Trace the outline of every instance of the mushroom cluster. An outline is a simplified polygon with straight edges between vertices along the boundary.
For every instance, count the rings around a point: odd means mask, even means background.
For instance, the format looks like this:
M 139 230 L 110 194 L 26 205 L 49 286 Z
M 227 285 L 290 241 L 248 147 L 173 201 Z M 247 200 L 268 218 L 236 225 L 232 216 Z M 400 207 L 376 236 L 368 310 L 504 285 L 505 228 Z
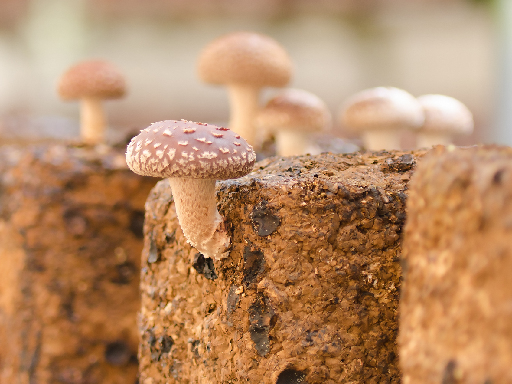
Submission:
M 368 150 L 392 150 L 401 148 L 400 141 L 401 133 L 405 130 L 415 130 L 420 128 L 425 119 L 422 107 L 414 96 L 403 90 L 391 87 L 378 87 L 361 91 L 349 99 L 345 104 L 342 114 L 342 120 L 345 126 L 353 132 L 360 133 L 362 137 L 364 147 Z
M 473 130 L 473 116 L 469 109 L 461 102 L 449 96 L 434 94 L 423 95 L 416 98 L 404 90 L 391 87 L 377 87 L 364 90 L 351 97 L 344 105 L 341 117 L 342 122 L 349 130 L 361 134 L 364 147 L 369 150 L 384 150 L 401 149 L 400 140 L 402 132 L 408 130 L 414 132 L 417 140 L 416 148 L 426 148 L 436 145 L 447 145 L 452 143 L 452 136 L 470 134 Z
M 227 128 L 183 120 L 167 120 L 154 123 L 132 139 L 127 148 L 126 161 L 131 170 L 139 175 L 167 178 L 171 187 L 178 219 L 183 232 L 189 243 L 206 257 L 218 259 L 226 257 L 230 239 L 223 224 L 223 219 L 216 208 L 215 181 L 241 177 L 250 172 L 256 159 L 253 149 L 243 138 Z

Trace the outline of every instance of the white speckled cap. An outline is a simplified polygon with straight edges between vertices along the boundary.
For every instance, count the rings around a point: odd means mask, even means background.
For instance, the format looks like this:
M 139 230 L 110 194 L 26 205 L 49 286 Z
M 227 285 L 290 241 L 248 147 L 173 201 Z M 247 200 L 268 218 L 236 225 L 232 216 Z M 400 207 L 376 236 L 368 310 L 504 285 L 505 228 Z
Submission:
M 246 85 L 280 87 L 285 86 L 290 80 L 292 69 L 291 61 L 287 53 L 282 46 L 273 39 L 265 35 L 241 31 L 232 33 L 219 37 L 206 46 L 201 53 L 198 60 L 198 75 L 205 83 L 220 84 L 242 84 Z
M 474 125 L 472 113 L 463 103 L 456 99 L 448 96 L 436 94 L 429 94 L 418 97 L 418 100 L 424 111 L 425 115 L 425 121 L 420 131 L 441 132 L 460 134 L 468 134 L 472 132 Z
M 171 177 L 201 178 L 221 180 L 240 177 L 245 175 L 251 171 L 256 158 L 255 154 L 251 146 L 247 144 L 245 140 L 229 129 L 209 124 L 198 123 L 184 120 L 167 120 L 154 123 L 132 139 L 127 148 L 126 157 L 127 164 L 132 171 L 140 175 L 166 178 Z
M 261 109 L 257 117 L 256 124 L 261 127 L 271 129 L 294 129 L 298 131 L 319 131 L 329 128 L 331 121 L 331 114 L 324 102 L 317 96 L 307 91 L 299 89 L 286 89 L 268 101 L 265 107 Z
M 342 113 L 342 120 L 345 126 L 354 131 L 377 129 L 398 129 L 419 128 L 424 121 L 424 114 L 421 106 L 414 96 L 403 90 L 391 87 L 377 87 L 361 91 L 354 95 L 345 103 L 345 107 Z

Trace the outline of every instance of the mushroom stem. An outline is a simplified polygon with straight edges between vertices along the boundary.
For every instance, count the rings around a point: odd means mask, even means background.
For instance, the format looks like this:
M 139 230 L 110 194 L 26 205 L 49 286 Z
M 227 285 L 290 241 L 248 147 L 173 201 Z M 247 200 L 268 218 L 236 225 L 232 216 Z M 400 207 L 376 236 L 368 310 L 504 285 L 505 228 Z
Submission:
M 98 144 L 104 142 L 104 134 L 106 127 L 106 120 L 101 98 L 92 97 L 81 98 L 81 120 L 80 133 L 82 141 L 88 144 Z
M 169 178 L 169 180 L 174 200 L 178 220 L 183 232 L 189 243 L 206 257 L 210 258 L 221 259 L 227 257 L 226 251 L 230 244 L 230 240 L 223 225 L 223 219 L 217 210 L 216 203 L 215 180 L 211 179 L 177 178 Z
M 228 86 L 228 90 L 230 105 L 230 119 L 229 128 L 233 131 L 241 136 L 251 145 L 255 145 L 256 135 L 254 127 L 254 120 L 259 108 L 259 97 L 260 89 L 256 87 L 245 85 L 231 84 Z
M 400 130 L 394 130 L 376 129 L 374 130 L 367 130 L 362 132 L 362 136 L 363 144 L 366 150 L 372 151 L 385 150 L 396 150 L 401 149 L 400 138 Z
M 451 144 L 451 141 L 447 134 L 443 132 L 423 132 L 417 134 L 416 143 L 416 148 L 428 148 L 432 147 L 436 145 L 447 145 Z
M 293 156 L 302 155 L 306 154 L 308 146 L 310 145 L 311 141 L 308 134 L 293 130 L 282 129 L 276 131 L 276 151 L 279 156 Z

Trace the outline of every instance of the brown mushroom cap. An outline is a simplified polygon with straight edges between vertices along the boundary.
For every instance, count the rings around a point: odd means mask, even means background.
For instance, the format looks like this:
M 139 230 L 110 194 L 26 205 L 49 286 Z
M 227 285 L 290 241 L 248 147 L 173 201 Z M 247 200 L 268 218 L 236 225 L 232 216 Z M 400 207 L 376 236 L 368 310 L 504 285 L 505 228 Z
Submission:
M 242 84 L 263 87 L 263 86 L 280 87 L 284 86 L 290 81 L 292 66 L 290 59 L 286 51 L 273 39 L 264 35 L 248 32 L 236 32 L 219 37 L 204 48 L 199 57 L 198 64 L 198 75 L 205 83 L 220 84 Z
M 209 124 L 198 123 L 184 120 L 168 120 L 154 123 L 132 139 L 127 148 L 126 159 L 129 168 L 134 172 L 141 175 L 166 178 L 171 177 L 200 178 L 222 180 L 244 176 L 251 171 L 256 158 L 255 154 L 251 146 L 247 144 L 245 140 L 229 129 Z
M 418 101 L 412 95 L 405 91 L 397 88 L 389 87 L 379 87 L 365 90 L 356 94 L 348 100 L 342 114 L 343 124 L 353 131 L 379 129 L 396 129 L 419 128 L 424 120 L 424 115 L 421 107 Z
M 257 117 L 256 124 L 261 127 L 267 128 L 288 129 L 295 129 L 303 131 L 319 131 L 328 128 L 331 122 L 331 114 L 324 102 L 317 96 L 307 91 L 298 89 L 287 89 L 277 95 L 269 100 L 266 105 L 259 113 Z
M 426 132 L 443 132 L 457 134 L 468 134 L 472 132 L 474 125 L 472 113 L 463 103 L 456 99 L 448 96 L 436 94 L 428 94 L 417 98 L 425 113 L 425 121 L 420 130 Z
M 80 99 L 86 97 L 90 97 L 106 99 L 120 98 L 125 94 L 126 90 L 125 79 L 114 65 L 105 61 L 99 60 L 93 60 L 91 61 L 85 61 L 77 64 L 68 69 L 62 76 L 58 85 L 58 93 L 61 98 L 65 100 L 69 100 Z

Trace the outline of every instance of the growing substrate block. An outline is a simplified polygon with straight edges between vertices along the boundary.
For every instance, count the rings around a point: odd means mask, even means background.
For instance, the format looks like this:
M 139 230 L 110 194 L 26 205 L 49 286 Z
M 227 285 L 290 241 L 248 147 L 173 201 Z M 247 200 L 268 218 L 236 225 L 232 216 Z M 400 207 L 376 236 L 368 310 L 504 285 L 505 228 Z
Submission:
M 401 233 L 404 222 L 407 183 L 419 153 L 381 152 L 361 154 L 309 156 L 267 159 L 256 164 L 254 172 L 243 178 L 217 182 L 218 208 L 225 220 L 232 243 L 228 258 L 221 260 L 206 259 L 187 244 L 179 227 L 168 181 L 159 181 L 146 202 L 145 242 L 142 259 L 141 291 L 142 305 L 139 321 L 141 343 L 139 351 L 140 384 L 186 383 L 278 383 L 328 384 L 341 383 L 399 383 L 396 338 L 401 269 L 400 265 Z
M 455 149 L 439 147 L 420 161 L 411 182 L 407 208 L 408 215 L 404 238 L 405 269 L 400 311 L 399 355 L 404 384 L 428 384 L 432 383 L 459 384 L 499 384 L 512 383 L 512 280 L 510 276 L 512 269 L 512 148 L 488 146 Z
M 138 293 L 144 203 L 156 180 L 138 176 L 129 171 L 124 160 L 124 150 L 105 147 L 77 147 L 61 145 L 7 146 L 0 148 L 2 163 L 0 179 L 0 384 L 18 383 L 131 384 L 136 383 L 138 334 L 135 320 L 141 303 Z

